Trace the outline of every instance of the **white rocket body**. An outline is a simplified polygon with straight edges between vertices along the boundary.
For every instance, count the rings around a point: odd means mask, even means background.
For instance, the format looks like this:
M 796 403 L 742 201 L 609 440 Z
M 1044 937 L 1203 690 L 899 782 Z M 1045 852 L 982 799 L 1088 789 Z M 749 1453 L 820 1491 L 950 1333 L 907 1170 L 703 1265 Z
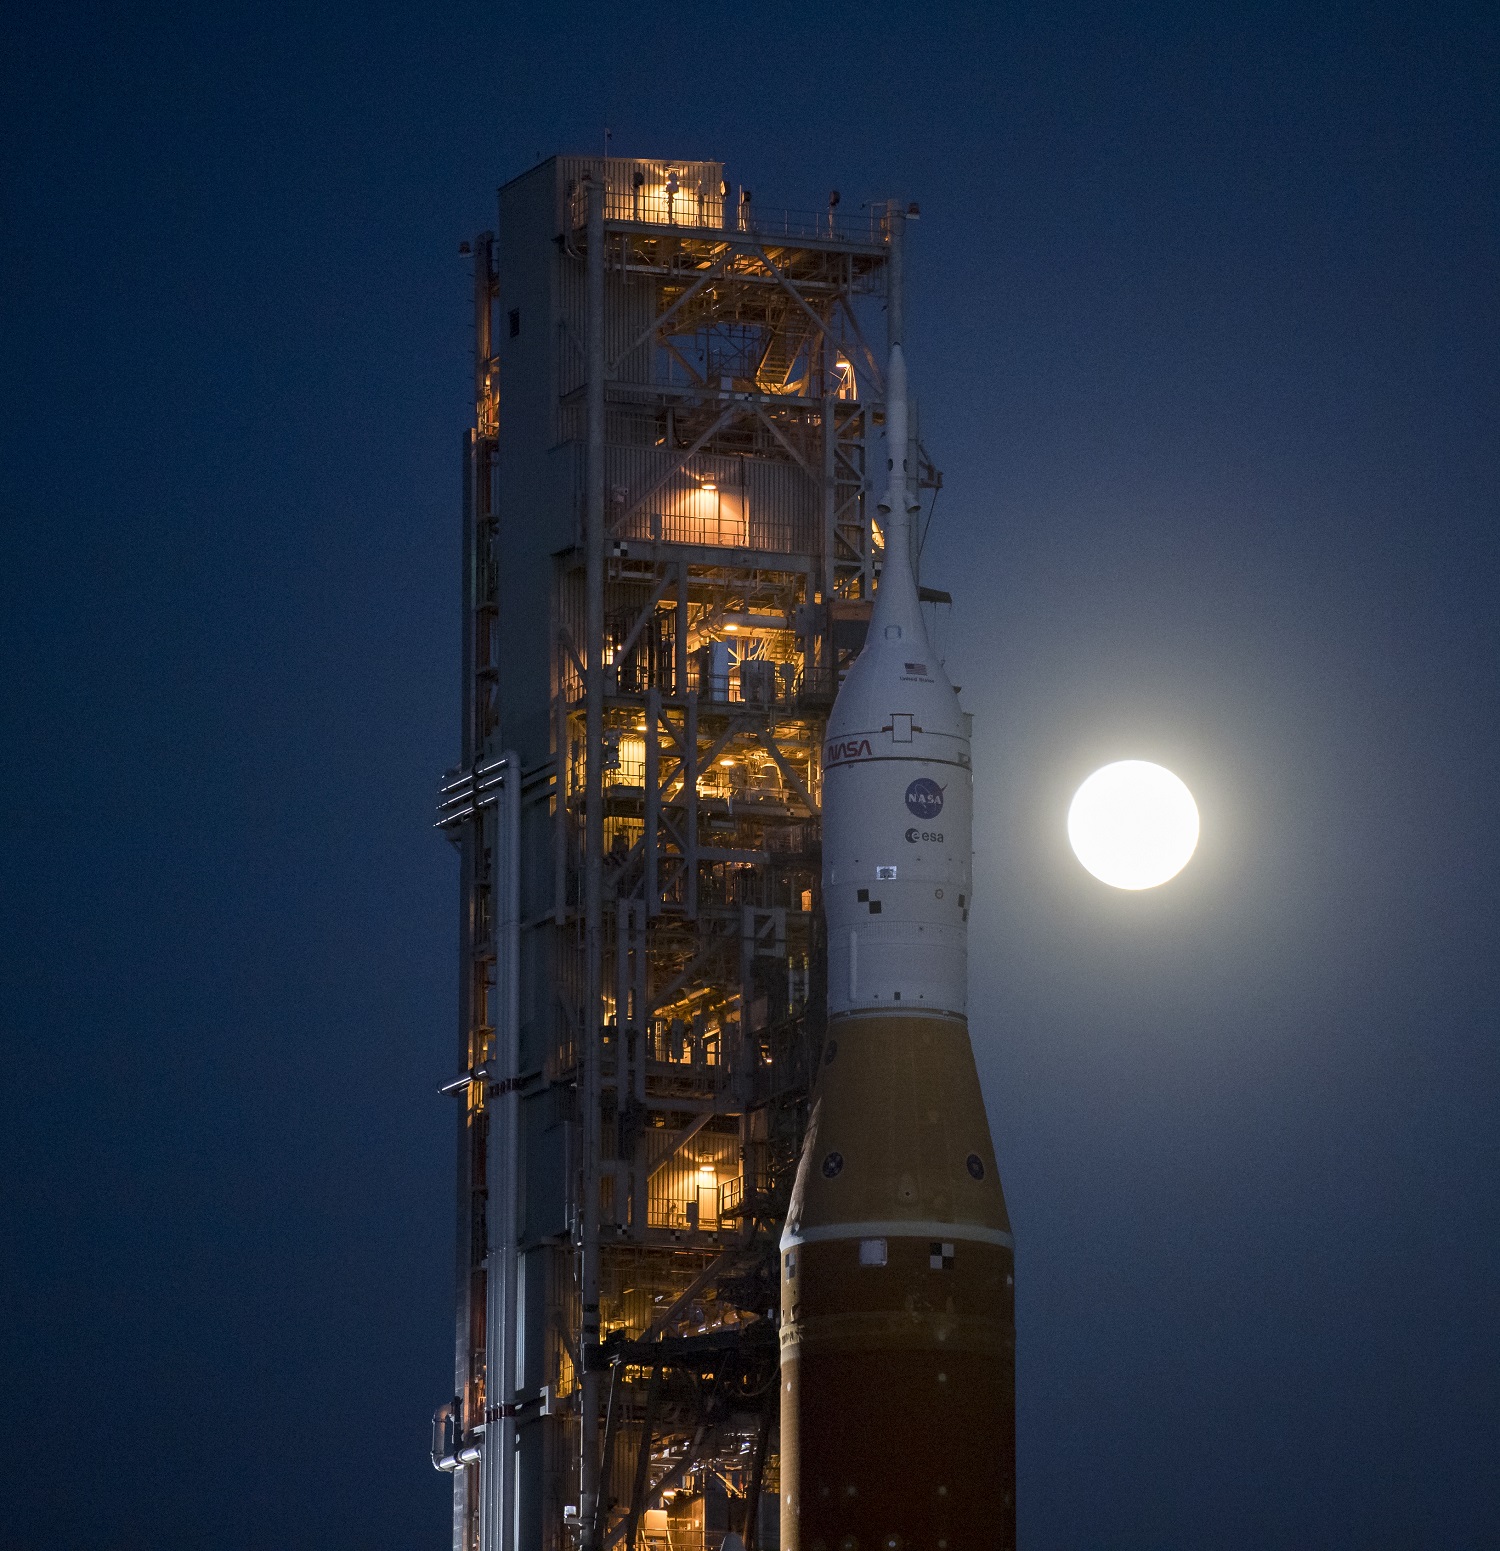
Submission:
M 898 344 L 892 348 L 888 392 L 889 483 L 881 507 L 885 537 L 885 560 L 865 647 L 844 681 L 829 719 L 824 748 L 823 896 L 828 930 L 829 1015 L 877 1009 L 965 1014 L 967 1002 L 966 922 L 971 893 L 972 786 L 968 718 L 929 642 L 910 560 L 912 498 L 905 462 L 907 447 L 905 366 Z
M 881 506 L 886 554 L 865 646 L 840 689 L 828 726 L 823 775 L 823 905 L 828 933 L 828 1026 L 781 1247 L 781 1543 L 783 1550 L 1015 1551 L 1014 1244 L 968 1031 L 966 925 L 970 897 L 971 777 L 968 720 L 926 636 L 911 559 L 913 495 L 908 474 L 905 366 L 899 344 L 893 344 L 886 398 L 889 482 Z

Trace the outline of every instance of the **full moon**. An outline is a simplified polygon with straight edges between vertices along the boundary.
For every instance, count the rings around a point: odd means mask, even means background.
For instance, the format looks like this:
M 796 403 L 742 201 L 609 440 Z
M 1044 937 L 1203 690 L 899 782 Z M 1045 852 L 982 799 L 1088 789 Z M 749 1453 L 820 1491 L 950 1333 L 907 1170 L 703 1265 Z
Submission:
M 1173 772 L 1151 762 L 1127 760 L 1101 767 L 1085 780 L 1073 798 L 1067 818 L 1068 837 L 1078 859 L 1091 874 L 1110 886 L 1125 890 L 1147 890 L 1169 881 L 1187 864 L 1196 849 L 1200 831 L 1199 812 L 1190 790 Z

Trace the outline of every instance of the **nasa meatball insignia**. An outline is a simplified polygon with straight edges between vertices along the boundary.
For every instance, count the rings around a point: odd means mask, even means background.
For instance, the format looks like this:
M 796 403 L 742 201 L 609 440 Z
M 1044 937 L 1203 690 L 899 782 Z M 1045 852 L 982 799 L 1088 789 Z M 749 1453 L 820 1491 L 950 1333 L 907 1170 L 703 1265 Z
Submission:
M 942 812 L 944 801 L 943 788 L 930 778 L 920 776 L 909 784 L 905 793 L 906 806 L 913 815 L 922 818 L 933 818 Z

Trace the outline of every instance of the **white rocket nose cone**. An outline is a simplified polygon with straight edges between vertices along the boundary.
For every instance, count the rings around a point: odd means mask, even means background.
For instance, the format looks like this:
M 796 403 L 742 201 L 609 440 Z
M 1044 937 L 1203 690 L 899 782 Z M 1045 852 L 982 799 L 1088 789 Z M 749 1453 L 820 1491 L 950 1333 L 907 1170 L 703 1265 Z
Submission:
M 905 367 L 898 345 L 890 355 L 886 428 L 890 477 L 882 507 L 884 557 L 865 646 L 842 683 L 828 723 L 824 755 L 824 905 L 828 930 L 830 1014 L 894 1009 L 961 1016 L 966 1006 L 966 923 L 971 890 L 971 783 L 968 721 L 927 635 L 912 563 L 912 502 L 907 470 Z

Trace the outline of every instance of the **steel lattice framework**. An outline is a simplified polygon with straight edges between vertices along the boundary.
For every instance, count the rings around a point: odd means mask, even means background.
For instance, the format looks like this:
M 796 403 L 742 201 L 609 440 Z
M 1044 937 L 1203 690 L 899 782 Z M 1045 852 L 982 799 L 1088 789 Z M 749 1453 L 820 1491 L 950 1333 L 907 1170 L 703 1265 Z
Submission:
M 457 1100 L 458 1244 L 455 1396 L 435 1417 L 434 1462 L 454 1475 L 454 1551 L 657 1545 L 711 1551 L 731 1529 L 749 1546 L 774 1544 L 777 1245 L 823 1029 L 819 806 L 821 734 L 841 671 L 860 647 L 882 551 L 871 490 L 883 420 L 881 371 L 869 336 L 899 272 L 904 210 L 761 215 L 714 163 L 555 158 L 500 190 L 500 231 L 475 240 L 475 416 L 464 442 L 463 758 L 444 780 L 438 818 L 461 856 L 459 1075 L 444 1088 Z

